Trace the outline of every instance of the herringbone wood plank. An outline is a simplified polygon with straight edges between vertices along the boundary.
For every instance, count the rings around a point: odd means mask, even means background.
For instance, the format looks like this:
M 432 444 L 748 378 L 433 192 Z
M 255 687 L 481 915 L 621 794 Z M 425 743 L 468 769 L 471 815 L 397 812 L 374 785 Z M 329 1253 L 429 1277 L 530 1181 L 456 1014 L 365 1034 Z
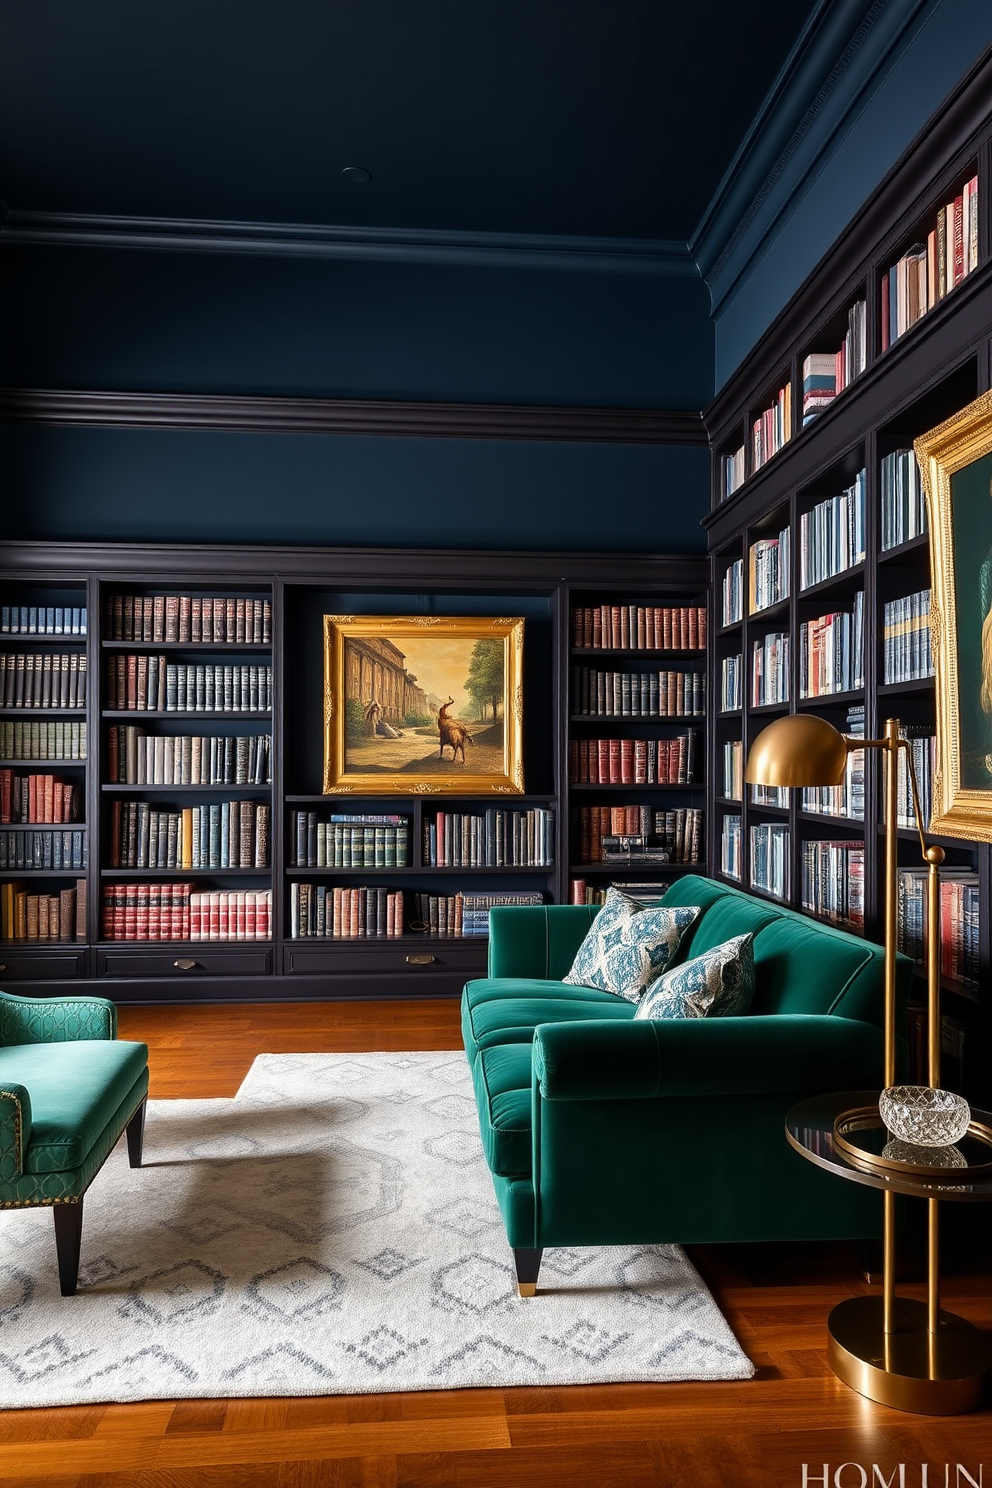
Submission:
M 616 1385 L 266 1400 L 190 1401 L 7 1412 L 0 1419 L 0 1482 L 30 1488 L 590 1488 L 801 1488 L 803 1462 L 817 1476 L 846 1462 L 879 1467 L 885 1478 L 905 1462 L 907 1488 L 917 1488 L 926 1460 L 931 1484 L 944 1483 L 944 1464 L 959 1465 L 992 1485 L 992 1409 L 951 1419 L 910 1416 L 869 1403 L 839 1384 L 826 1364 L 825 1319 L 834 1302 L 865 1290 L 853 1248 L 842 1245 L 699 1247 L 690 1252 L 759 1371 L 754 1382 Z M 119 1035 L 149 1043 L 154 1098 L 231 1097 L 258 1053 L 460 1047 L 456 1003 L 426 1002 L 122 1008 Z M 944 1246 L 944 1304 L 986 1327 L 992 1327 L 986 1228 L 958 1217 Z M 905 1290 L 922 1296 L 922 1282 L 911 1279 Z

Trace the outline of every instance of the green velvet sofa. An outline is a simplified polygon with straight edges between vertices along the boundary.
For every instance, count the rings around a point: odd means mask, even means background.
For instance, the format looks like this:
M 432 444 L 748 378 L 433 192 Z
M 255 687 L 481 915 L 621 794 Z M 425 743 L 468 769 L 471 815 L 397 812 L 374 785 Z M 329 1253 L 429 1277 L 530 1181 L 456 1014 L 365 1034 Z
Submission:
M 84 1193 L 126 1129 L 130 1166 L 140 1166 L 148 1082 L 148 1049 L 144 1043 L 118 1041 L 116 1007 L 104 998 L 80 997 L 46 1000 L 0 992 L 0 1208 L 52 1207 L 61 1293 L 73 1296 L 77 1287 Z
M 608 993 L 561 983 L 597 910 L 585 907 L 496 908 L 490 914 L 489 977 L 468 982 L 463 995 L 463 1038 L 474 1081 L 482 1141 L 516 1267 L 520 1295 L 533 1295 L 544 1246 L 875 1238 L 881 1233 L 881 1198 L 872 1189 L 840 1182 L 797 1154 L 784 1137 L 784 1117 L 792 1104 L 815 1093 L 880 1087 L 883 1067 L 883 951 L 871 942 L 707 879 L 690 874 L 673 882 L 664 903 L 701 906 L 702 914 L 682 942 L 677 960 L 687 959 L 740 934 L 754 933 L 755 998 L 747 1016 L 670 1022 L 634 1021 L 635 1006 Z M 898 996 L 903 1009 L 913 972 L 909 961 L 899 957 Z

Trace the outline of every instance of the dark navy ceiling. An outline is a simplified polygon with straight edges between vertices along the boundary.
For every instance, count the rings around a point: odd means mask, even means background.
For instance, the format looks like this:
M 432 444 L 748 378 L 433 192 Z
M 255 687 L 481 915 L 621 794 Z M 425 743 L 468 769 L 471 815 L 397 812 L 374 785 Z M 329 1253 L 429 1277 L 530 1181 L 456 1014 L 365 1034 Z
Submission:
M 818 0 L 450 0 L 171 0 L 154 6 L 129 0 L 48 0 L 4 7 L 0 27 L 0 196 L 9 212 L 478 232 L 501 232 L 676 240 L 689 238 Z M 372 171 L 370 183 L 354 185 L 339 174 L 350 164 Z

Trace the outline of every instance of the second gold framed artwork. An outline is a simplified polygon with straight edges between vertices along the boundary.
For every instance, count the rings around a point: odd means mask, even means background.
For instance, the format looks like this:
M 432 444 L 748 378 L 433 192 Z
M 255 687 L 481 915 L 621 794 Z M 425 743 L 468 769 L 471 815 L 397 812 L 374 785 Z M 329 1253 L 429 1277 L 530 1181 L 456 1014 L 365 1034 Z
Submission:
M 517 617 L 425 617 L 324 615 L 324 792 L 370 794 L 521 794 L 524 789 L 522 753 L 524 619 Z

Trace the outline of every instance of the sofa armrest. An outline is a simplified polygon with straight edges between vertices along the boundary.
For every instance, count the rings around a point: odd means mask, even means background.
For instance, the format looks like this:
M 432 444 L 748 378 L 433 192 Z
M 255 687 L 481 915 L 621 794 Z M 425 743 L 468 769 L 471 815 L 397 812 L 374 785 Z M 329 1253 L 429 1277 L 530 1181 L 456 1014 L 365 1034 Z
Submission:
M 489 951 L 488 974 L 489 978 L 508 978 L 561 979 L 570 968 L 578 949 L 598 911 L 599 906 L 550 906 L 497 907 L 491 910 L 489 916 Z
M 73 997 L 50 999 L 23 997 L 0 991 L 0 1047 L 22 1044 L 88 1040 L 110 1040 L 116 1037 L 117 1017 L 115 1005 L 106 999 L 94 997 Z
M 23 1172 L 23 1156 L 30 1142 L 32 1122 L 30 1098 L 27 1089 L 18 1083 L 7 1081 L 0 1083 L 0 1188 L 4 1182 L 21 1176 Z
M 873 1024 L 827 1015 L 769 1015 L 669 1021 L 593 1021 L 539 1025 L 534 1034 L 533 1077 L 542 1099 L 553 1101 L 586 1101 L 715 1095 L 721 1097 L 779 1091 L 868 1088 L 878 1083 L 883 1065 L 883 1035 Z

